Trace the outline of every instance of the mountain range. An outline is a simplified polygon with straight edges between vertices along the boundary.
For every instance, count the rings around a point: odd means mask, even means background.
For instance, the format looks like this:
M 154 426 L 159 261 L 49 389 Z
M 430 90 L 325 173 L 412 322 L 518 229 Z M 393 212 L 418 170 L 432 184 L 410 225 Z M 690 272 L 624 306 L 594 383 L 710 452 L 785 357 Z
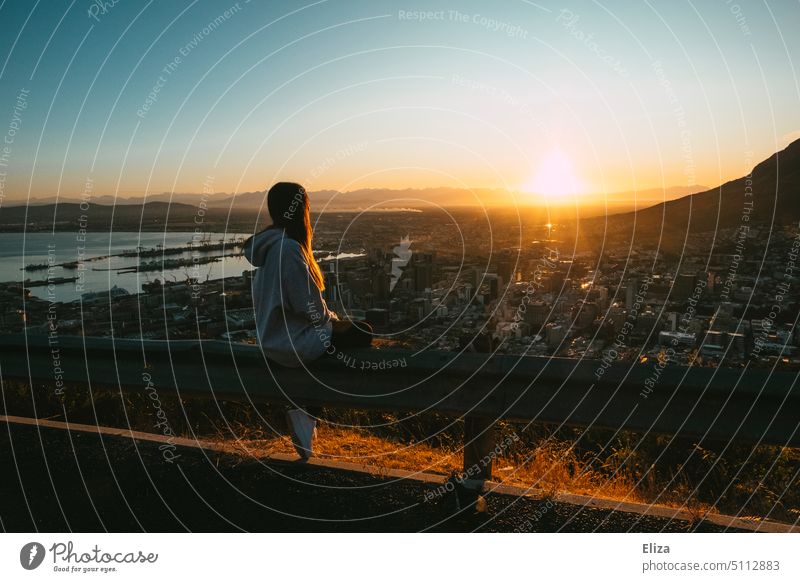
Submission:
M 572 218 L 580 221 L 582 231 L 589 234 L 621 232 L 635 229 L 637 236 L 682 238 L 681 233 L 710 231 L 742 225 L 797 223 L 800 218 L 800 139 L 755 166 L 750 174 L 713 188 L 692 193 L 693 188 L 682 187 L 610 194 L 594 204 L 594 210 L 573 214 Z M 364 189 L 342 193 L 331 190 L 311 192 L 312 208 L 315 212 L 361 211 L 375 205 L 382 209 L 391 209 L 480 206 L 497 207 L 512 200 L 512 195 L 505 190 L 487 189 L 427 188 L 423 189 Z M 97 228 L 121 222 L 139 221 L 141 228 L 194 228 L 193 221 L 203 198 L 193 193 L 164 193 L 147 197 L 146 204 L 139 198 L 94 197 L 90 206 L 91 223 Z M 20 230 L 26 228 L 73 228 L 82 213 L 77 200 L 61 199 L 57 204 L 42 198 L 28 205 L 14 205 L 8 200 L 0 209 L 0 230 Z M 219 193 L 205 197 L 206 217 L 227 224 L 231 217 L 250 222 L 264 202 L 264 192 L 248 192 L 234 195 Z M 516 193 L 514 197 L 518 204 L 527 195 Z M 535 197 L 530 195 L 530 206 L 536 206 Z M 568 216 L 568 208 L 561 214 Z
M 311 191 L 310 195 L 313 209 L 317 211 L 361 211 L 373 207 L 379 209 L 415 208 L 424 209 L 436 205 L 446 207 L 485 206 L 504 206 L 515 203 L 520 206 L 539 205 L 546 196 L 497 189 L 479 188 L 471 189 L 440 187 L 403 189 L 369 188 L 343 192 L 332 190 Z M 159 202 L 197 206 L 203 201 L 208 208 L 220 208 L 238 210 L 258 210 L 264 202 L 265 191 L 234 194 L 218 193 L 203 196 L 197 193 L 163 193 L 147 195 L 146 203 Z M 610 193 L 592 196 L 596 201 L 592 205 L 598 207 L 606 205 L 611 209 L 636 209 L 704 190 L 703 186 L 687 187 L 672 187 Z M 144 202 L 141 196 L 127 196 L 100 195 L 92 197 L 91 203 L 106 206 L 140 205 Z M 30 200 L 27 206 L 80 203 L 78 198 L 49 196 Z M 25 206 L 23 201 L 6 201 L 6 207 Z

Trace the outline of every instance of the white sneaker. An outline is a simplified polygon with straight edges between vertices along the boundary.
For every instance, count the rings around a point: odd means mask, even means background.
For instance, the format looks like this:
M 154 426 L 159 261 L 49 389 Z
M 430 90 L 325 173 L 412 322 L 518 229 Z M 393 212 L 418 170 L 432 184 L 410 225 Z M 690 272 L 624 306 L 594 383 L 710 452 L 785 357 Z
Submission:
M 303 409 L 295 409 L 287 411 L 287 420 L 291 434 L 293 445 L 298 455 L 304 459 L 309 459 L 313 454 L 313 443 L 316 436 L 316 420 Z

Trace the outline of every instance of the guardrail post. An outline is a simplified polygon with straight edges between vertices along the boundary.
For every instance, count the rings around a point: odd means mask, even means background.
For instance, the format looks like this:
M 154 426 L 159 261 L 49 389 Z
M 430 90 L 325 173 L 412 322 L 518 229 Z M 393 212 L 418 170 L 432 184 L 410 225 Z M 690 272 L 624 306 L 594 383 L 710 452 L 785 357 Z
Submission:
M 464 471 L 469 479 L 482 480 L 491 480 L 493 460 L 492 455 L 496 444 L 495 440 L 494 419 L 484 417 L 466 416 L 464 420 Z

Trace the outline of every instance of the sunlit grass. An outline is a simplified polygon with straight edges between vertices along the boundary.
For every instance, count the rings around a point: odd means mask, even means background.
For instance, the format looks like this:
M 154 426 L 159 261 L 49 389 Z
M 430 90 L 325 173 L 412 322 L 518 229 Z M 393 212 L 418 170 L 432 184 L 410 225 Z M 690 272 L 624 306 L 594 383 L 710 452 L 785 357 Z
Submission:
M 800 491 L 797 487 L 800 470 L 800 449 L 765 446 L 732 445 L 711 447 L 694 441 L 654 435 L 641 437 L 631 432 L 612 433 L 605 430 L 553 429 L 542 424 L 521 425 L 502 421 L 497 424 L 498 443 L 512 434 L 519 437 L 494 460 L 493 480 L 528 489 L 536 495 L 575 494 L 688 509 L 699 514 L 709 511 L 793 522 L 800 516 Z M 390 412 L 323 409 L 314 451 L 317 457 L 384 470 L 399 469 L 445 477 L 462 468 L 463 421 L 431 412 L 406 418 Z M 278 453 L 295 455 L 285 423 L 285 407 L 208 399 L 179 400 L 165 392 L 160 403 L 176 435 L 211 442 L 245 461 L 249 458 L 265 458 Z M 6 381 L 2 413 L 155 432 L 153 404 L 144 391 L 125 393 L 75 386 L 67 390 L 64 400 L 56 398 L 50 386 L 36 386 L 34 411 L 28 384 Z
M 494 461 L 493 481 L 538 492 L 576 494 L 630 502 L 649 503 L 657 496 L 654 490 L 648 491 L 648 483 L 637 488 L 635 477 L 623 471 L 598 470 L 579 458 L 575 451 L 565 443 L 554 441 L 524 452 L 516 451 L 499 457 Z M 399 444 L 395 441 L 373 435 L 364 430 L 338 427 L 320 423 L 314 445 L 314 456 L 318 458 L 350 463 L 378 469 L 398 469 L 413 472 L 431 473 L 445 477 L 462 469 L 462 451 L 456 446 L 435 447 L 425 443 Z M 229 452 L 251 458 L 264 459 L 276 454 L 294 455 L 294 449 L 289 436 L 266 436 L 263 431 L 241 425 L 236 427 L 237 439 L 220 434 L 215 441 Z M 669 506 L 681 506 L 683 501 L 671 495 L 661 500 L 661 504 Z

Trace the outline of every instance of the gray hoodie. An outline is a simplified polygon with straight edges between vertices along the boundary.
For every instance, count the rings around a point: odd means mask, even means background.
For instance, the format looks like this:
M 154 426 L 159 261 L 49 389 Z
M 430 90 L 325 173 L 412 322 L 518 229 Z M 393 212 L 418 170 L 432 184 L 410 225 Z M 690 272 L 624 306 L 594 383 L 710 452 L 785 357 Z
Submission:
M 244 255 L 257 268 L 252 283 L 252 292 L 258 338 L 262 349 L 268 358 L 284 366 L 296 367 L 320 357 L 330 344 L 332 319 L 337 319 L 336 315 L 328 309 L 320 291 L 311 277 L 307 262 L 302 253 L 300 243 L 286 236 L 283 228 L 269 228 L 250 238 L 245 244 Z

